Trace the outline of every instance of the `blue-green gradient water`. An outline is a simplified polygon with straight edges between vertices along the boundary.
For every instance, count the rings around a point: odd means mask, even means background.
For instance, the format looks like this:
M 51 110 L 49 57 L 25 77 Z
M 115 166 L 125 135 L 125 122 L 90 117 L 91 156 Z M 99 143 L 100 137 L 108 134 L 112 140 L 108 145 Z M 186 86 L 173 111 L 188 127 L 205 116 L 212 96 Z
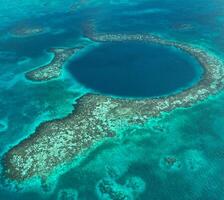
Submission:
M 87 45 L 91 42 L 83 38 L 85 30 L 94 24 L 98 31 L 112 33 L 157 33 L 167 38 L 190 43 L 204 47 L 223 57 L 224 47 L 224 4 L 222 0 L 146 0 L 101 1 L 99 0 L 73 1 L 68 0 L 62 1 L 29 0 L 13 1 L 6 0 L 1 2 L 0 9 L 1 22 L 0 27 L 0 146 L 1 158 L 8 149 L 33 133 L 36 127 L 43 121 L 65 116 L 72 111 L 74 101 L 81 95 L 90 91 L 94 91 L 121 96 L 148 96 L 162 94 L 179 89 L 197 80 L 200 73 L 196 70 L 198 63 L 188 56 L 162 47 L 131 44 L 119 45 L 104 44 L 84 51 L 65 66 L 65 70 L 61 79 L 43 83 L 33 83 L 24 79 L 24 72 L 49 62 L 53 56 L 47 52 L 52 47 L 73 47 L 80 44 Z M 12 183 L 6 183 L 5 178 L 1 175 L 0 200 L 79 199 L 84 200 L 109 199 L 101 194 L 99 187 L 103 182 L 107 181 L 112 185 L 113 189 L 127 195 L 128 199 L 159 200 L 224 200 L 224 180 L 223 176 L 224 162 L 224 92 L 220 94 L 192 107 L 185 109 L 179 109 L 152 120 L 144 126 L 131 128 L 123 132 L 121 137 L 111 139 L 91 151 L 89 155 L 78 165 L 64 172 L 48 185 L 48 192 L 44 191 L 39 187 L 29 183 L 11 190 Z M 164 81 L 174 84 L 170 89 L 162 91 L 156 88 L 156 93 L 151 93 L 153 87 L 144 88 L 144 83 L 140 84 L 142 90 L 138 89 L 139 80 L 149 83 L 151 74 L 144 73 L 144 79 L 131 79 L 132 87 L 127 90 L 120 87 L 110 74 L 107 70 L 112 70 L 112 76 L 119 75 L 120 84 L 131 84 L 121 81 L 127 75 L 129 67 L 127 58 L 122 56 L 123 53 L 137 55 L 136 63 L 130 62 L 130 73 L 136 74 L 136 65 L 142 67 L 160 65 L 165 74 L 162 79 L 153 83 L 168 86 Z M 29 37 L 14 37 L 11 30 L 25 26 L 37 26 L 44 27 L 48 30 L 43 34 Z M 166 156 L 175 157 L 178 161 L 178 167 L 168 168 L 163 161 Z M 177 77 L 164 67 L 166 61 L 172 69 L 177 70 L 176 62 L 183 63 Z M 105 89 L 106 85 L 100 85 L 106 76 L 109 86 L 114 85 L 113 91 Z M 120 75 L 114 68 L 125 63 L 124 68 Z M 103 51 L 108 57 L 102 57 L 99 50 Z M 70 197 L 63 196 L 63 191 L 69 193 Z M 85 75 L 85 72 L 94 68 L 93 72 Z M 136 183 L 136 187 L 129 187 L 132 182 Z M 91 59 L 91 67 L 86 59 Z M 130 46 L 136 48 L 132 52 Z M 96 55 L 100 61 L 94 60 Z M 105 71 L 101 69 L 105 63 Z M 151 60 L 149 55 L 155 55 Z

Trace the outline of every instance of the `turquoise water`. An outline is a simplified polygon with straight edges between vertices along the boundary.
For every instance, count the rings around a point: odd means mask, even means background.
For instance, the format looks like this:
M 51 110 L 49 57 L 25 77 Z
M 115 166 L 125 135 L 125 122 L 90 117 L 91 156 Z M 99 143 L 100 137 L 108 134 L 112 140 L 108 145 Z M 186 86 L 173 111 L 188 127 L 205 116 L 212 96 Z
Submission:
M 180 81 L 180 86 L 194 81 L 196 71 L 192 65 L 191 58 L 169 49 L 141 44 L 137 47 L 136 44 L 126 44 L 127 49 L 122 45 L 116 45 L 106 44 L 87 51 L 70 62 L 65 68 L 63 78 L 44 83 L 33 83 L 25 80 L 24 73 L 31 69 L 49 62 L 52 55 L 46 52 L 52 47 L 72 47 L 77 45 L 92 43 L 84 38 L 84 29 L 94 24 L 95 28 L 99 31 L 111 33 L 157 33 L 169 39 L 192 43 L 203 47 L 223 57 L 224 4 L 222 0 L 191 0 L 187 1 L 179 0 L 155 0 L 145 1 L 141 0 L 107 1 L 76 1 L 73 7 L 74 2 L 67 0 L 63 1 L 55 0 L 50 2 L 42 0 L 28 1 L 23 0 L 19 2 L 6 0 L 0 4 L 0 12 L 2 21 L 0 27 L 0 144 L 1 158 L 8 149 L 33 133 L 36 127 L 43 121 L 65 116 L 72 111 L 74 101 L 81 95 L 93 89 L 101 91 L 99 87 L 103 77 L 97 77 L 97 88 L 80 80 L 75 72 L 71 75 L 70 70 L 80 63 L 79 70 L 82 77 L 87 69 L 88 60 L 84 62 L 83 58 L 93 59 L 92 55 L 96 55 L 100 49 L 107 53 L 109 59 L 103 58 L 109 69 L 115 66 L 111 64 L 111 60 L 120 65 L 125 62 L 124 73 L 127 69 L 128 59 L 123 60 L 115 53 L 119 59 L 114 60 L 113 51 L 125 51 L 127 55 L 133 53 L 139 56 L 138 64 L 151 62 L 163 64 L 166 60 L 171 66 L 174 60 L 183 63 L 184 74 L 180 72 L 177 78 L 165 80 Z M 91 200 L 98 199 L 106 199 L 99 187 L 107 181 L 112 185 L 112 189 L 117 190 L 127 195 L 129 199 L 176 200 L 224 200 L 224 180 L 222 175 L 224 166 L 224 95 L 222 93 L 188 109 L 179 109 L 150 121 L 142 127 L 131 128 L 123 132 L 119 138 L 112 138 L 90 152 L 79 165 L 73 167 L 64 172 L 53 182 L 49 184 L 49 192 L 44 191 L 33 183 L 29 183 L 11 190 L 12 183 L 5 184 L 5 179 L 1 173 L 0 200 L 23 200 L 58 199 L 64 190 L 71 194 L 71 199 Z M 21 38 L 10 34 L 12 29 L 25 26 L 39 26 L 48 28 L 44 34 Z M 114 91 L 108 90 L 102 92 L 123 95 L 138 96 L 145 95 L 150 90 L 136 91 L 123 89 L 121 93 L 117 83 Z M 167 155 L 178 160 L 177 165 L 171 167 L 164 165 L 164 159 Z M 157 59 L 148 59 L 148 52 L 162 56 L 163 60 Z M 93 60 L 91 67 L 95 67 L 98 73 L 100 65 L 95 66 L 97 60 Z M 132 45 L 141 50 L 134 52 L 128 48 Z M 146 72 L 143 79 L 149 82 L 148 77 Z M 104 70 L 104 76 L 109 78 L 109 74 Z M 130 66 L 136 69 L 136 65 L 132 62 Z M 171 91 L 180 88 L 174 86 Z M 80 66 L 85 63 L 83 70 Z M 113 78 L 111 84 L 115 84 Z M 161 50 L 165 53 L 160 55 Z M 186 76 L 190 69 L 191 73 Z

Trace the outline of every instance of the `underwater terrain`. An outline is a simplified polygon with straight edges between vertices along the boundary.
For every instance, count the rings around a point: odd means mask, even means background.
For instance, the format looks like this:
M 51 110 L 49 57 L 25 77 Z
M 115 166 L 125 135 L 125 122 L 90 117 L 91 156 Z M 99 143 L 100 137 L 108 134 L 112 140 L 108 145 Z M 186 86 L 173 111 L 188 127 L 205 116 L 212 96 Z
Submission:
M 25 0 L 15 1 L 3 0 L 0 5 L 0 138 L 0 200 L 7 200 L 96 200 L 224 200 L 224 73 L 224 0 L 63 0 Z

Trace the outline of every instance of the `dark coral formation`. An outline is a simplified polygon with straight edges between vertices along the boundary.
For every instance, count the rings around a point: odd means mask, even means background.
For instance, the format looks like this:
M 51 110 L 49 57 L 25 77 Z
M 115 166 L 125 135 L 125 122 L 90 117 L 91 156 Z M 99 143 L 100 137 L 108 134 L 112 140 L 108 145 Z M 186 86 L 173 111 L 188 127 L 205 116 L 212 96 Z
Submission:
M 163 158 L 160 161 L 160 166 L 163 170 L 170 171 L 174 171 L 179 170 L 182 166 L 182 164 L 177 157 L 173 156 L 167 156 Z
M 115 136 L 116 130 L 129 126 L 131 124 L 142 124 L 150 117 L 158 116 L 162 112 L 167 112 L 179 107 L 186 107 L 206 98 L 210 95 L 216 93 L 222 89 L 224 85 L 223 79 L 224 75 L 224 64 L 222 60 L 211 53 L 202 48 L 163 39 L 150 35 L 112 35 L 96 35 L 91 38 L 98 42 L 111 41 L 132 41 L 151 42 L 176 47 L 186 52 L 199 61 L 204 69 L 204 73 L 202 78 L 197 84 L 190 88 L 177 94 L 170 96 L 152 99 L 124 99 L 108 97 L 102 95 L 88 94 L 80 98 L 75 106 L 74 112 L 64 118 L 43 123 L 36 129 L 35 133 L 25 140 L 21 142 L 6 153 L 4 160 L 5 168 L 5 175 L 10 178 L 16 180 L 24 180 L 34 176 L 46 176 L 57 166 L 73 159 L 82 153 L 86 149 L 90 148 L 95 142 L 105 138 Z M 173 158 L 165 158 L 162 163 L 167 166 L 173 166 L 174 162 Z
M 129 177 L 124 185 L 120 184 L 115 180 L 110 178 L 105 178 L 99 181 L 96 187 L 97 193 L 99 198 L 101 199 L 120 200 L 127 200 L 136 199 L 139 195 L 140 194 L 144 192 L 145 188 L 145 182 L 139 177 Z
M 99 199 L 103 199 L 118 200 L 124 200 L 133 199 L 133 197 L 128 189 L 121 185 L 117 183 L 113 180 L 109 179 L 104 179 L 100 181 L 97 186 L 97 192 Z
M 57 200 L 77 200 L 78 198 L 78 192 L 76 190 L 72 189 L 63 189 L 59 191 L 57 196 Z
M 64 119 L 59 119 L 50 121 L 43 123 L 36 129 L 36 133 L 22 142 L 7 153 L 5 157 L 6 175 L 12 179 L 21 180 L 37 175 L 42 176 L 52 170 L 56 166 L 72 159 L 76 155 L 80 154 L 85 149 L 90 147 L 95 142 L 100 139 L 113 136 L 115 134 L 109 128 L 105 119 L 99 118 L 100 112 L 104 113 L 103 109 L 110 103 L 106 98 L 101 99 L 97 96 L 86 95 L 79 100 L 74 111 Z
M 51 52 L 54 53 L 54 57 L 52 61 L 48 64 L 46 65 L 33 70 L 26 73 L 25 76 L 28 79 L 34 81 L 47 81 L 57 78 L 61 75 L 62 71 L 62 67 L 65 63 L 74 53 L 78 52 L 81 48 L 81 47 L 77 48 L 53 48 L 52 47 Z
M 168 155 L 162 158 L 161 159 L 159 164 L 161 169 L 162 169 L 166 171 L 177 171 L 181 169 L 185 169 L 185 171 L 194 172 L 199 170 L 199 169 L 204 167 L 208 165 L 207 161 L 205 157 L 202 152 L 196 149 L 188 149 L 190 150 L 186 150 L 183 154 L 179 155 Z

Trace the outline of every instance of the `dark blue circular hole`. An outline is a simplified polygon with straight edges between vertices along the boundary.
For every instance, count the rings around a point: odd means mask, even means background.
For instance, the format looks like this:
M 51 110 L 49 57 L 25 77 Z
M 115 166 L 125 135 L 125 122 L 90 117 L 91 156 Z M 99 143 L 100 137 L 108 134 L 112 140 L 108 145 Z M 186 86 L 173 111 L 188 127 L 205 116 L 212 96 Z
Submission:
M 85 86 L 103 94 L 107 94 L 125 97 L 152 97 L 166 95 L 176 92 L 191 86 L 197 82 L 200 78 L 202 71 L 200 64 L 191 56 L 184 52 L 173 47 L 168 47 L 140 42 L 121 42 L 117 43 L 104 43 L 70 62 L 68 68 L 75 79 Z

